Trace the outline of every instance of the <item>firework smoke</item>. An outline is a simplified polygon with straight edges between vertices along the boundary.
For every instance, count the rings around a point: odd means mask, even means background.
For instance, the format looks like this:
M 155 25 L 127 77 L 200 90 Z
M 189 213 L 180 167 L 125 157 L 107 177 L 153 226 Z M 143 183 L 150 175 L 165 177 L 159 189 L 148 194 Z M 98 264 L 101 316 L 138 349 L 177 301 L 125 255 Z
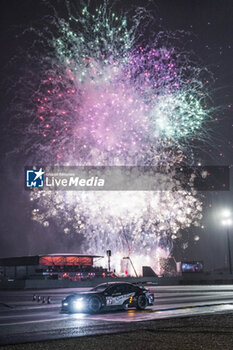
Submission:
M 166 168 L 163 181 L 173 182 L 174 191 L 142 192 L 31 192 L 31 200 L 33 204 L 32 218 L 48 228 L 51 220 L 55 220 L 66 236 L 76 233 L 76 238 L 85 237 L 83 248 L 89 252 L 103 254 L 106 249 L 112 249 L 114 254 L 137 254 L 141 256 L 149 256 L 152 261 L 159 250 L 166 256 L 170 254 L 173 240 L 179 237 L 179 230 L 198 224 L 201 217 L 202 206 L 192 186 L 193 179 L 189 179 L 190 183 L 190 190 L 184 190 L 182 183 L 171 176 L 173 169 L 185 162 L 191 166 L 193 161 L 190 145 L 195 138 L 206 139 L 206 126 L 210 120 L 211 110 L 207 108 L 206 100 L 208 96 L 203 78 L 204 70 L 190 63 L 187 54 L 174 47 L 174 40 L 169 40 L 169 36 L 164 34 L 166 48 L 162 42 L 163 34 L 155 35 L 146 44 L 144 36 L 146 18 L 152 20 L 150 15 L 141 9 L 136 10 L 129 23 L 127 14 L 116 15 L 107 2 L 93 9 L 85 5 L 80 12 L 76 12 L 67 2 L 67 19 L 60 18 L 56 11 L 53 17 L 43 18 L 44 30 L 32 27 L 23 34 L 36 36 L 29 58 L 35 62 L 36 68 L 30 70 L 30 64 L 19 84 L 27 82 L 27 90 L 20 96 L 21 104 L 17 108 L 16 118 L 20 118 L 25 137 L 21 149 L 27 150 L 27 163 L 54 165 L 127 165 L 142 166 L 147 165 Z

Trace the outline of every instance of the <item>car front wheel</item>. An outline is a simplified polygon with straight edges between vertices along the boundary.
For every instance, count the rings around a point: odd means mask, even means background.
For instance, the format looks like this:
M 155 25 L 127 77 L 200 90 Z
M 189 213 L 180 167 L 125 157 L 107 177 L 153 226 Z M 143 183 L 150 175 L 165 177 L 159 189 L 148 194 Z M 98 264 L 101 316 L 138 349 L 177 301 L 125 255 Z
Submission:
M 98 313 L 100 311 L 101 307 L 101 303 L 100 299 L 96 296 L 94 296 L 90 298 L 88 302 L 88 311 L 91 313 Z

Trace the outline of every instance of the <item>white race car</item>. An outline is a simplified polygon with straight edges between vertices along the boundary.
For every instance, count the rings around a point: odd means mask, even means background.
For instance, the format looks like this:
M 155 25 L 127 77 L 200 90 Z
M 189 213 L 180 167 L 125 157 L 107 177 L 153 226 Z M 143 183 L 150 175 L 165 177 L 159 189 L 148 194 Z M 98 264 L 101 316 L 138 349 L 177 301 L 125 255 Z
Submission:
M 127 309 L 136 307 L 137 309 L 141 310 L 145 309 L 148 305 L 153 305 L 154 299 L 154 295 L 149 291 L 143 287 L 138 286 L 130 283 L 122 282 L 123 283 L 115 282 L 109 283 L 104 283 L 97 286 L 89 291 L 77 293 L 70 295 L 63 299 L 62 304 L 61 311 L 69 313 L 85 312 L 92 313 L 97 313 L 103 310 Z

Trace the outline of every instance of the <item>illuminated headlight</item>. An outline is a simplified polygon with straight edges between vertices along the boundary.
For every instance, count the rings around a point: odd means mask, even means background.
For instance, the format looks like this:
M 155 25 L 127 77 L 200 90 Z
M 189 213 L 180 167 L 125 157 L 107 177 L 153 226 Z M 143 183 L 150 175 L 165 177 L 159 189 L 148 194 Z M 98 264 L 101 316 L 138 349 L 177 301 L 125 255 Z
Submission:
M 73 304 L 73 305 L 76 311 L 77 310 L 82 310 L 84 305 L 83 300 L 83 298 L 78 298 L 80 299 L 76 299 Z
M 68 304 L 69 303 L 65 302 L 64 301 L 63 306 L 68 306 Z

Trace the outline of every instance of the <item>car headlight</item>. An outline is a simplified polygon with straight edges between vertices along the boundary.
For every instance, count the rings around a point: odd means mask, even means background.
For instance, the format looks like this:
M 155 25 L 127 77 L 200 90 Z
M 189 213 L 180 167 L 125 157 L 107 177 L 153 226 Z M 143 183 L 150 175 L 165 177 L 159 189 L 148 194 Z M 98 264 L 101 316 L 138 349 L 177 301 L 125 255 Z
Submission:
M 83 299 L 84 298 L 78 298 L 80 299 L 76 299 L 73 303 L 74 309 L 78 311 L 78 310 L 82 310 L 84 306 Z
M 67 302 L 63 302 L 63 306 L 68 306 L 68 303 Z

